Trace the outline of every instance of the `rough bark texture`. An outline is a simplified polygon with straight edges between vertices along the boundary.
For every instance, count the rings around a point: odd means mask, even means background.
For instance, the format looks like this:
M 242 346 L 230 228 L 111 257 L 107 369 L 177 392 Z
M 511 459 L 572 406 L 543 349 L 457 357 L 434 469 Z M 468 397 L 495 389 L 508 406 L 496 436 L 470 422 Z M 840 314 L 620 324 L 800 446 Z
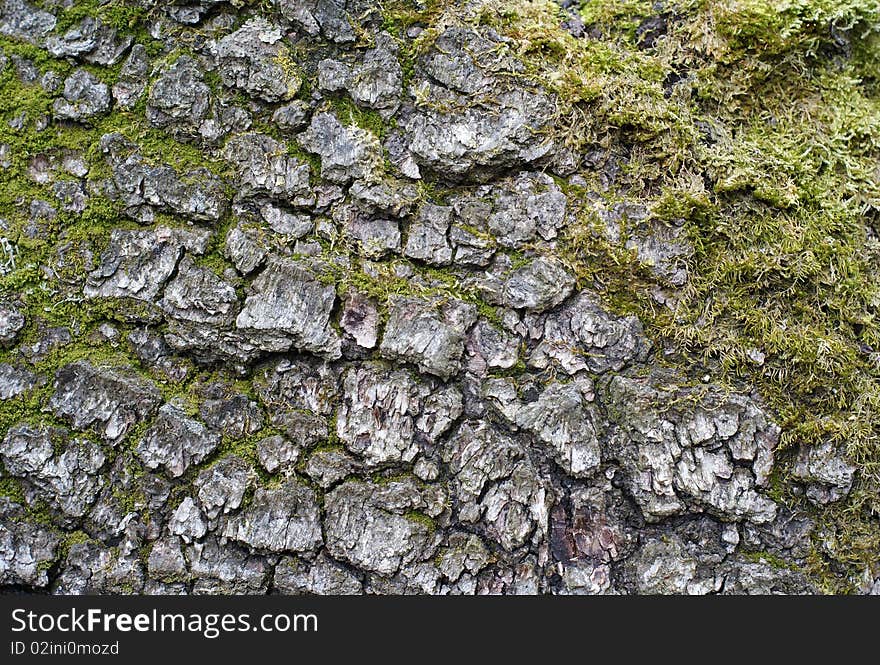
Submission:
M 713 58 L 755 78 L 752 61 L 733 57 L 750 43 L 719 13 L 709 29 L 695 3 L 598 3 L 300 0 L 66 3 L 1 0 L 0 5 L 0 178 L 0 588 L 55 593 L 734 594 L 880 590 L 875 547 L 880 533 L 870 496 L 878 467 L 869 399 L 846 421 L 837 405 L 871 388 L 877 369 L 869 308 L 848 319 L 861 351 L 814 337 L 797 317 L 837 308 L 829 283 L 859 308 L 861 276 L 814 247 L 853 242 L 844 207 L 808 213 L 838 215 L 838 227 L 777 263 L 772 229 L 743 249 L 729 238 L 811 208 L 783 154 L 771 160 L 733 149 L 731 129 L 752 112 L 697 91 Z M 878 14 L 837 3 L 842 19 L 819 3 L 790 40 L 765 46 L 843 68 L 861 66 Z M 847 132 L 854 159 L 878 160 L 876 71 L 859 74 L 866 129 Z M 835 172 L 853 179 L 845 205 L 860 197 L 861 230 L 877 219 L 878 193 L 855 161 Z M 774 316 L 811 343 L 812 365 L 778 339 Z M 771 1 L 735 20 L 789 20 Z M 808 306 L 798 306 L 800 284 L 815 278 Z M 868 229 L 862 261 L 875 260 Z M 751 287 L 762 303 L 741 305 Z M 774 189 L 785 171 L 790 190 Z

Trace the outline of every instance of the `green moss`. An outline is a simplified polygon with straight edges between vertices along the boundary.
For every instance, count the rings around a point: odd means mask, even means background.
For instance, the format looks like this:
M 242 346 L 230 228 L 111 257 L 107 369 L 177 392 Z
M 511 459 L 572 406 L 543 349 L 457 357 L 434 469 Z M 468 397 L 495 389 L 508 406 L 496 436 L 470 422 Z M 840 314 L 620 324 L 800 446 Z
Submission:
M 406 519 L 424 526 L 430 533 L 434 533 L 437 529 L 436 522 L 430 517 L 424 513 L 416 510 L 410 510 L 405 515 Z
M 772 0 L 749 0 L 745 3 L 722 2 L 710 8 L 715 19 L 718 33 L 729 41 L 731 52 L 760 57 L 784 55 L 793 51 L 816 55 L 834 40 L 836 31 L 838 36 L 852 30 L 876 29 L 880 6 L 876 0 L 815 0 L 786 3 Z M 760 53 L 756 47 L 760 43 Z
M 880 549 L 880 534 L 877 527 L 876 515 L 865 503 L 870 501 L 865 492 L 858 492 L 848 501 L 829 506 L 817 518 L 815 545 L 807 561 L 807 569 L 825 592 L 833 593 L 851 593 L 857 590 L 865 583 L 865 572 L 876 574 L 876 554 Z
M 56 60 L 45 49 L 25 41 L 21 41 L 5 36 L 0 36 L 0 47 L 6 56 L 17 56 L 32 61 L 41 73 L 51 70 L 59 73 L 63 73 L 71 69 L 70 65 L 62 60 Z M 15 76 L 15 69 L 12 63 L 8 63 L 2 74 L 3 79 Z
M 47 503 L 41 499 L 37 500 L 27 505 L 26 518 L 29 523 L 36 524 L 47 527 L 53 527 L 55 520 L 53 512 L 49 507 Z
M 742 552 L 741 554 L 745 559 L 753 562 L 766 564 L 774 568 L 784 570 L 800 570 L 797 566 L 786 560 L 778 556 L 768 552 Z
M 75 544 L 84 544 L 91 541 L 91 538 L 84 532 L 80 530 L 76 530 L 66 534 L 64 542 L 67 548 Z
M 40 411 L 42 404 L 49 394 L 49 386 L 43 386 L 22 395 L 0 402 L 0 431 L 6 432 L 13 426 L 21 422 L 40 423 L 55 425 L 59 424 L 48 414 L 42 414 Z
M 0 478 L 0 497 L 3 497 L 21 505 L 25 503 L 24 493 L 19 480 L 9 476 Z
M 383 29 L 396 38 L 401 41 L 406 39 L 407 30 L 414 27 L 427 27 L 440 17 L 443 12 L 449 8 L 448 3 L 443 0 L 426 0 L 416 3 L 411 0 L 388 0 L 382 4 Z
M 319 156 L 305 150 L 292 140 L 286 142 L 288 154 L 298 159 L 302 162 L 309 165 L 310 169 L 310 179 L 313 183 L 317 182 L 321 172 L 321 161 Z
M 416 264 L 410 261 L 398 259 L 390 262 L 371 264 L 369 273 L 357 268 L 344 268 L 335 264 L 328 265 L 325 273 L 320 276 L 323 282 L 336 284 L 338 295 L 344 296 L 351 291 L 359 292 L 374 299 L 378 305 L 380 320 L 383 324 L 387 321 L 389 302 L 393 296 L 402 296 L 428 300 L 435 299 L 439 304 L 451 298 L 473 305 L 479 314 L 497 325 L 500 321 L 500 315 L 496 307 L 485 302 L 474 287 L 465 286 L 457 276 L 445 270 Z M 413 277 L 400 277 L 397 269 L 406 266 L 406 273 L 413 273 Z
M 114 0 L 101 2 L 100 0 L 81 0 L 57 12 L 56 33 L 63 34 L 71 27 L 78 24 L 83 18 L 90 17 L 98 18 L 104 23 L 119 31 L 128 32 L 134 28 L 148 16 L 149 10 L 143 7 L 139 3 L 125 0 Z M 50 3 L 44 1 L 35 3 L 39 6 L 45 6 Z M 53 8 L 57 7 L 57 3 L 51 3 Z
M 267 472 L 259 462 L 257 451 L 257 443 L 269 437 L 284 434 L 274 426 L 268 425 L 253 434 L 249 434 L 239 438 L 234 438 L 224 434 L 220 444 L 208 460 L 196 468 L 190 469 L 183 478 L 191 480 L 205 469 L 209 468 L 227 456 L 234 455 L 249 463 L 258 478 L 260 486 L 268 486 L 276 482 L 276 476 Z M 242 504 L 245 507 L 250 501 L 253 495 L 254 487 L 249 487 Z
M 43 572 L 47 572 L 53 568 L 55 564 L 55 560 L 44 560 L 37 563 L 37 570 Z
M 143 506 L 145 502 L 145 498 L 142 493 L 136 493 L 120 486 L 114 486 L 111 491 L 113 497 L 116 501 L 119 509 L 125 514 L 129 514 L 137 511 L 139 507 Z
M 381 141 L 385 138 L 389 130 L 393 128 L 393 121 L 385 121 L 377 111 L 360 107 L 350 98 L 346 96 L 330 97 L 330 104 L 337 117 L 343 124 L 354 125 L 369 132 Z
M 119 132 L 138 146 L 142 155 L 151 163 L 167 163 L 182 173 L 197 168 L 205 168 L 218 175 L 226 175 L 230 167 L 224 162 L 210 157 L 194 145 L 180 142 L 161 131 L 148 125 L 141 114 L 134 112 L 117 111 L 100 122 L 93 137 L 113 132 Z
M 490 376 L 494 378 L 502 378 L 519 376 L 527 372 L 527 367 L 522 357 L 518 357 L 514 365 L 506 369 L 498 369 L 490 370 Z
M 67 559 L 71 548 L 77 545 L 83 545 L 95 542 L 88 534 L 81 530 L 66 532 L 63 534 L 58 555 L 56 561 L 63 561 Z

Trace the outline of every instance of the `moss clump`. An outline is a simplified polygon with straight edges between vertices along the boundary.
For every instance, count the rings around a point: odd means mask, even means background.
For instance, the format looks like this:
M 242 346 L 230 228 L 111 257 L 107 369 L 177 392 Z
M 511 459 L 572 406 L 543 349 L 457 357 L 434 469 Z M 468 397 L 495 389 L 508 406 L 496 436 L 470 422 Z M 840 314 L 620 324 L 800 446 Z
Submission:
M 796 566 L 789 561 L 767 552 L 743 552 L 742 556 L 746 559 L 755 563 L 762 563 L 778 569 L 793 570 L 799 570 Z
M 24 493 L 19 480 L 12 477 L 0 478 L 0 497 L 8 499 L 20 505 L 25 503 Z
M 309 165 L 310 169 L 310 181 L 314 183 L 318 181 L 321 171 L 321 161 L 319 156 L 305 150 L 293 141 L 286 141 L 287 153 L 292 156 Z
M 399 49 L 397 56 L 402 70 L 402 81 L 404 90 L 408 90 L 414 75 L 415 63 L 419 50 L 420 41 L 409 39 L 409 31 L 416 29 L 424 29 L 431 25 L 440 18 L 444 11 L 448 10 L 448 3 L 443 0 L 426 0 L 417 4 L 407 0 L 390 0 L 382 4 L 383 29 L 396 39 Z
M 320 279 L 328 284 L 336 284 L 338 295 L 344 296 L 351 291 L 359 292 L 374 299 L 378 305 L 380 320 L 383 324 L 387 321 L 389 300 L 394 296 L 410 297 L 428 300 L 435 299 L 439 303 L 451 299 L 457 300 L 473 305 L 479 314 L 493 323 L 499 323 L 500 316 L 496 308 L 483 300 L 476 287 L 464 285 L 456 275 L 438 268 L 420 265 L 408 260 L 397 260 L 372 264 L 367 268 L 346 268 L 336 264 L 328 264 Z
M 123 0 L 114 0 L 110 2 L 97 0 L 83 0 L 61 10 L 57 12 L 56 32 L 61 33 L 88 17 L 96 18 L 105 24 L 119 31 L 129 31 L 137 27 L 140 22 L 147 18 L 150 11 L 139 3 Z M 55 2 L 48 3 L 44 0 L 35 4 L 44 7 L 51 4 L 53 8 L 58 6 Z
M 421 525 L 427 529 L 429 533 L 434 533 L 437 528 L 435 521 L 430 517 L 424 513 L 416 510 L 410 510 L 405 515 L 406 519 Z
M 334 112 L 342 123 L 356 126 L 369 132 L 380 140 L 384 140 L 389 130 L 392 126 L 384 120 L 380 114 L 374 110 L 360 107 L 353 100 L 347 97 L 334 97 L 330 98 L 330 104 Z

